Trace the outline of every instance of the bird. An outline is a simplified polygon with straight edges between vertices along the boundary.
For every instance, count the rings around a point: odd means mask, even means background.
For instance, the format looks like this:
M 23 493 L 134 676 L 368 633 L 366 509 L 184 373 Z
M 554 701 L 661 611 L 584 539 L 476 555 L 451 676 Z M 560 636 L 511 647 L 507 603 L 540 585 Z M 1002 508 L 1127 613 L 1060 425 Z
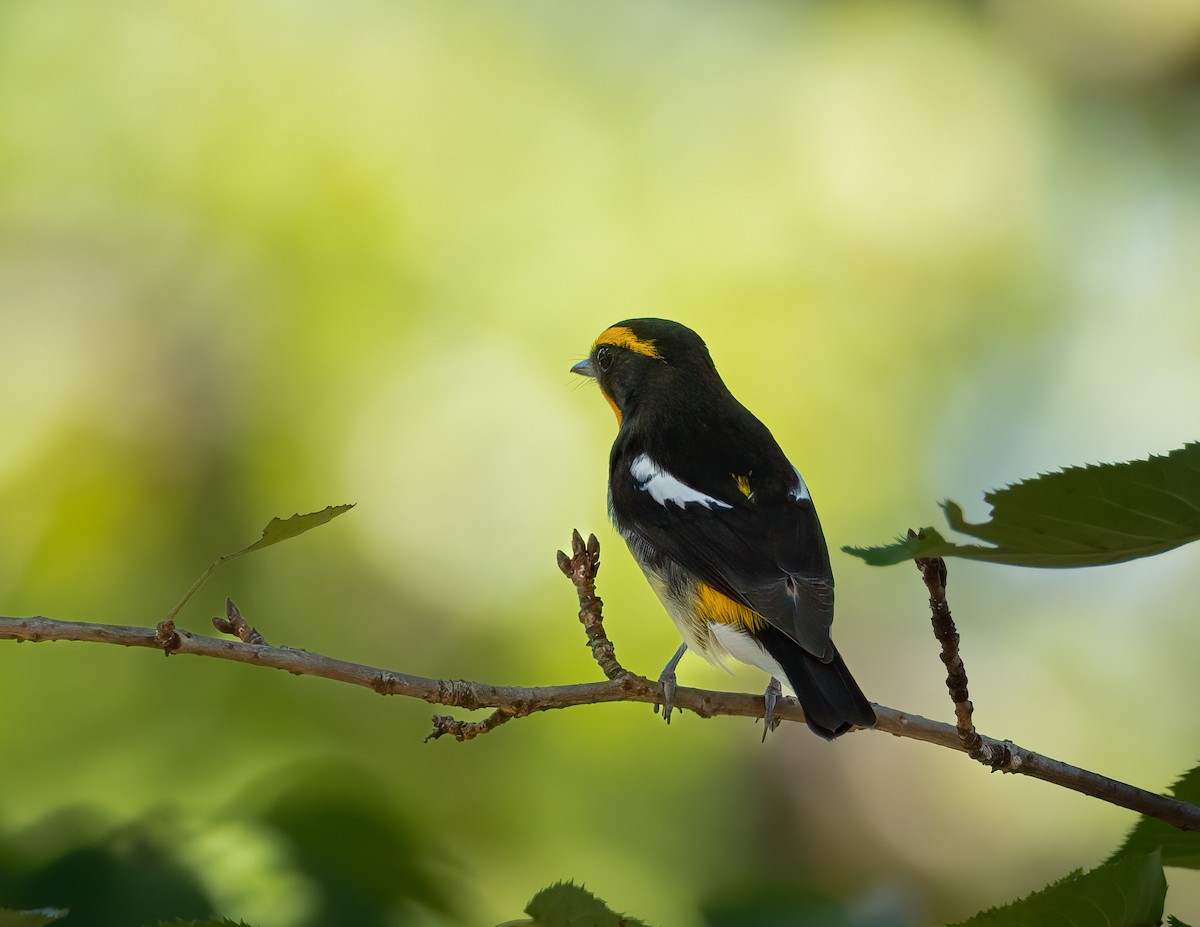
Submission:
M 663 716 L 670 722 L 677 664 L 688 650 L 721 667 L 727 656 L 759 668 L 772 677 L 766 691 L 763 738 L 775 726 L 774 712 L 783 682 L 795 693 L 811 731 L 828 740 L 875 722 L 875 713 L 830 638 L 834 607 L 834 582 L 828 551 L 808 486 L 765 426 L 733 396 L 721 378 L 704 341 L 690 327 L 665 319 L 635 318 L 608 327 L 594 340 L 587 358 L 573 365 L 570 372 L 594 379 L 615 414 L 618 428 L 609 458 L 608 507 L 611 520 L 680 633 L 683 642 L 659 677 L 664 689 Z

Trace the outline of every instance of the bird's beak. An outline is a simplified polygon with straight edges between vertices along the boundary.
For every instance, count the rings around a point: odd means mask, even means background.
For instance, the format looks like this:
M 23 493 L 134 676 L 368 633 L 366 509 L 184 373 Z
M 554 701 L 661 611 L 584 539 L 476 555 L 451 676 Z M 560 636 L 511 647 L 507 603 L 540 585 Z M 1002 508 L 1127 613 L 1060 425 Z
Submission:
M 570 368 L 570 372 L 586 377 L 595 378 L 596 374 L 591 362 L 590 357 L 577 363 Z

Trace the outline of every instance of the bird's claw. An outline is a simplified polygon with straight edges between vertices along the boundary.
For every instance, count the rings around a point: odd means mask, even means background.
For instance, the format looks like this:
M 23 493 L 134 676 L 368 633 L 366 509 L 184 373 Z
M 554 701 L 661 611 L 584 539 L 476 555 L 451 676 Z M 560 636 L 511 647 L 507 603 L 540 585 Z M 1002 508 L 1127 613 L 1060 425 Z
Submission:
M 782 721 L 773 715 L 782 692 L 780 683 L 776 678 L 772 677 L 764 693 L 764 708 L 762 741 L 765 742 L 768 733 L 776 729 Z
M 676 675 L 673 669 L 660 674 L 659 681 L 663 689 L 663 701 L 661 705 L 661 712 L 666 723 L 670 725 L 671 715 L 674 709 L 674 699 L 676 688 Z M 655 712 L 659 712 L 660 706 L 655 704 Z
M 669 726 L 674 706 L 674 698 L 676 690 L 676 677 L 675 668 L 687 649 L 687 644 L 682 644 L 666 665 L 660 675 L 658 681 L 663 689 L 663 700 L 661 704 L 662 717 Z M 659 713 L 660 705 L 655 703 L 654 708 L 655 713 Z

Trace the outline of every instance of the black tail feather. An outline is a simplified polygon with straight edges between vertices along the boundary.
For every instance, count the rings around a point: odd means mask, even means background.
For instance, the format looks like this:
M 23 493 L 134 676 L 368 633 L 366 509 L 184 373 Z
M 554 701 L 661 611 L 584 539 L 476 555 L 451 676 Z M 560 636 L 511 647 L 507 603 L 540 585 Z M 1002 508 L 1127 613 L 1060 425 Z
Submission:
M 848 670 L 840 654 L 835 651 L 830 662 L 823 662 L 778 630 L 769 626 L 753 634 L 758 641 L 785 671 L 787 679 L 803 709 L 808 726 L 815 734 L 831 740 L 855 726 L 871 727 L 876 719 L 874 711 Z

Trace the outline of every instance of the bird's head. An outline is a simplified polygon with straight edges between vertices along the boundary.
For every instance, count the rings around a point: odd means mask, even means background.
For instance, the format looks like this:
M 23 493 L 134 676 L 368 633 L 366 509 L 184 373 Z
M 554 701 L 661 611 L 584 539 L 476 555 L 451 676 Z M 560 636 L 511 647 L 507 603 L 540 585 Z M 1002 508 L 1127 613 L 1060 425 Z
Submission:
M 603 394 L 613 408 L 620 424 L 636 405 L 650 395 L 678 394 L 678 388 L 667 393 L 668 386 L 681 382 L 697 391 L 708 384 L 720 382 L 705 343 L 694 331 L 673 321 L 659 319 L 630 319 L 615 324 L 600 334 L 593 344 L 588 358 L 574 365 L 570 370 L 580 375 L 595 378 Z

